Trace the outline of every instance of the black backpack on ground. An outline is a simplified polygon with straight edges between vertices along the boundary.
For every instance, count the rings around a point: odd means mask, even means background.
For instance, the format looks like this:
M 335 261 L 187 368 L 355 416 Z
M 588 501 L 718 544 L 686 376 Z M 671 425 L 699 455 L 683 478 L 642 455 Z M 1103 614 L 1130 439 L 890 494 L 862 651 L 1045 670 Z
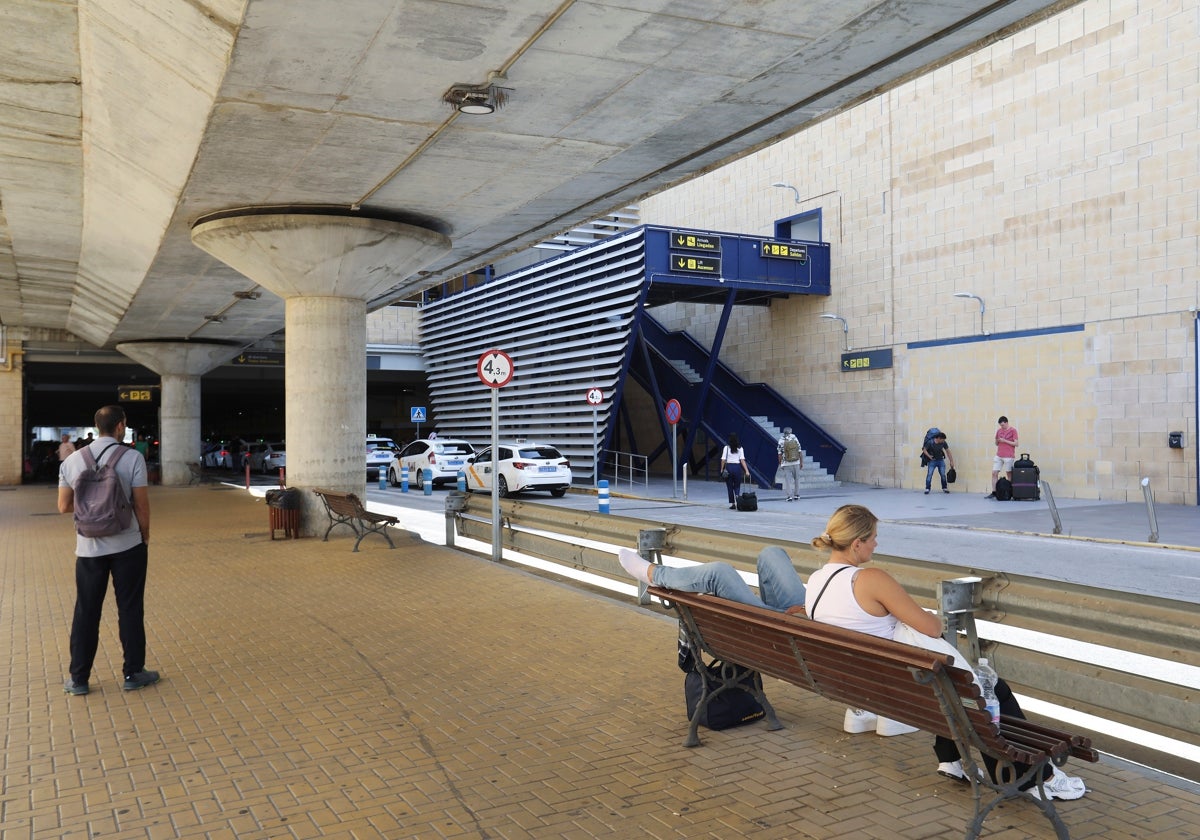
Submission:
M 995 490 L 995 498 L 999 501 L 1008 501 L 1013 499 L 1013 490 L 1012 483 L 1006 478 L 1002 476 L 997 479 Z
M 724 663 L 718 660 L 706 665 L 692 653 L 687 637 L 681 626 L 678 645 L 678 666 L 686 672 L 684 685 L 686 710 L 689 721 L 694 717 L 706 684 L 711 693 L 722 684 L 722 668 L 731 669 L 739 684 L 750 684 L 757 676 L 754 672 L 739 665 Z M 752 693 L 739 687 L 731 687 L 710 699 L 699 721 L 701 725 L 713 730 L 719 730 L 747 724 L 765 718 L 765 712 Z

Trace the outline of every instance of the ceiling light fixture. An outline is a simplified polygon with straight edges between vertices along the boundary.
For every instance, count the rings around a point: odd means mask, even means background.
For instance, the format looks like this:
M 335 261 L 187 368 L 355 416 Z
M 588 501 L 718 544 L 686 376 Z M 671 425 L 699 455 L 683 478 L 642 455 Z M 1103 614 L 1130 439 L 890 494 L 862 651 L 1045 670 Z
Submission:
M 452 85 L 442 97 L 443 101 L 455 108 L 460 113 L 471 115 L 485 115 L 493 113 L 505 105 L 508 99 L 508 92 L 512 89 L 499 86 L 497 82 L 507 80 L 502 73 L 491 71 L 485 84 L 477 85 L 460 83 Z
M 225 320 L 223 316 L 219 315 L 208 315 L 204 317 L 205 322 L 216 323 L 221 323 Z
M 242 300 L 257 300 L 261 298 L 261 291 L 255 290 L 250 290 L 248 291 L 237 291 L 233 292 L 233 297 Z

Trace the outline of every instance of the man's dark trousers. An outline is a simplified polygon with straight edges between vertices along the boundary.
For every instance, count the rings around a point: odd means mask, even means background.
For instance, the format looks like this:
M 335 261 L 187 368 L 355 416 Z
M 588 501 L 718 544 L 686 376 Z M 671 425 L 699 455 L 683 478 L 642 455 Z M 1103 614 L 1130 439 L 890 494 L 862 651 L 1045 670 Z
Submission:
M 122 552 L 96 557 L 77 557 L 76 574 L 77 596 L 70 639 L 71 677 L 77 683 L 88 683 L 98 646 L 100 621 L 109 578 L 111 574 L 118 611 L 119 634 L 124 654 L 123 677 L 143 671 L 145 662 L 144 595 L 148 561 L 148 547 L 143 543 Z

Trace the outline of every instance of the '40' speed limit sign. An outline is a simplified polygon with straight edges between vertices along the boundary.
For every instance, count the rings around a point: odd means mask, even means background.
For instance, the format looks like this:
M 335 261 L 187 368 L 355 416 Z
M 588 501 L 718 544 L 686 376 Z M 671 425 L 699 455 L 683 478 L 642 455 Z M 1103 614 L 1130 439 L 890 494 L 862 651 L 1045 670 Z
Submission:
M 511 358 L 505 352 L 495 349 L 484 352 L 480 357 L 477 364 L 477 372 L 480 379 L 484 384 L 497 389 L 507 384 L 512 378 L 514 370 Z

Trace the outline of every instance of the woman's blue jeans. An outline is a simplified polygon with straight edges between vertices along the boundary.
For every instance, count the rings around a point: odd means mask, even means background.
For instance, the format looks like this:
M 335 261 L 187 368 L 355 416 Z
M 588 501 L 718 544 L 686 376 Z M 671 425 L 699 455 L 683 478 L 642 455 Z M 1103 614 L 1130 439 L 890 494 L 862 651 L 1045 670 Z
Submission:
M 758 596 L 729 563 L 715 562 L 681 568 L 657 565 L 652 568 L 653 584 L 667 589 L 708 594 L 745 604 L 784 612 L 790 607 L 804 605 L 806 589 L 786 552 L 778 546 L 767 546 L 759 553 L 756 569 L 760 580 Z

